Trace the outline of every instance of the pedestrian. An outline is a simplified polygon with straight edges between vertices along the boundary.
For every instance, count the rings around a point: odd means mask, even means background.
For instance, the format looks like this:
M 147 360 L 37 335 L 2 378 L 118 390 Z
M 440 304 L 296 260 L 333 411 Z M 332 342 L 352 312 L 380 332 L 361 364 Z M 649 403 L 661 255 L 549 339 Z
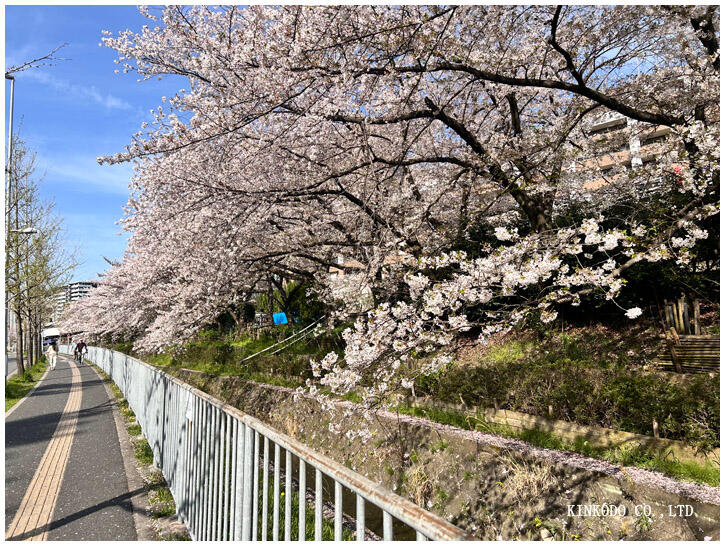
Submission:
M 55 369 L 57 358 L 58 351 L 57 346 L 55 341 L 48 346 L 46 353 L 48 358 L 51 370 Z

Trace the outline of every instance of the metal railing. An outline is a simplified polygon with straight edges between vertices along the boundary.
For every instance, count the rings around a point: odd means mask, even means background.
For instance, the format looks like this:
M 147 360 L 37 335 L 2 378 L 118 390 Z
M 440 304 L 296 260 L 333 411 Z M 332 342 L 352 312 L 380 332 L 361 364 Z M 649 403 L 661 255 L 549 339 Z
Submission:
M 178 516 L 194 540 L 287 540 L 323 539 L 323 528 L 336 540 L 355 537 L 358 541 L 369 538 L 371 528 L 386 540 L 401 539 L 465 540 L 471 538 L 459 528 L 258 420 L 212 397 L 149 365 L 122 353 L 98 347 L 89 347 L 87 358 L 103 370 L 122 391 L 153 452 L 154 462 L 162 471 L 176 503 Z M 71 347 L 62 344 L 60 352 L 71 353 Z M 293 499 L 296 495 L 298 507 L 293 514 Z M 354 511 L 354 519 L 343 512 L 346 508 L 348 514 Z M 279 482 L 284 479 L 284 491 Z

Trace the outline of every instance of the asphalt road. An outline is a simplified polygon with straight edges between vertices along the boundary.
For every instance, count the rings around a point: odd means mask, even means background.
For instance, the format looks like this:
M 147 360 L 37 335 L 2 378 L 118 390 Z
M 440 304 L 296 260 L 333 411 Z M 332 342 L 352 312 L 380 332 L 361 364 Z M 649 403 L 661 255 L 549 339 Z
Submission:
M 100 379 L 88 365 L 79 365 L 81 388 L 81 400 L 67 462 L 56 475 L 62 477 L 47 530 L 47 540 L 137 540 L 137 535 L 134 523 L 127 480 L 112 411 L 113 406 Z M 31 482 L 60 421 L 69 398 L 72 376 L 69 357 L 59 356 L 56 369 L 50 372 L 29 398 L 6 419 L 5 501 L 6 532 L 17 513 Z
M 17 356 L 13 353 L 8 353 L 7 358 L 7 362 L 6 377 L 12 377 L 17 371 Z

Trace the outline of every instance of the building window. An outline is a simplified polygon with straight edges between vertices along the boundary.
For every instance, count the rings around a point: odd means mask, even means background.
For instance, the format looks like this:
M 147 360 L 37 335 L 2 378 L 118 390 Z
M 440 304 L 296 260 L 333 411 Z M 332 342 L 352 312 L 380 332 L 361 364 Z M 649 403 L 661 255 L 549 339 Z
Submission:
M 604 126 L 596 126 L 589 131 L 590 136 L 597 135 L 601 135 L 610 133 L 621 130 L 626 127 L 627 123 L 626 119 L 622 119 L 613 124 Z
M 646 136 L 641 139 L 641 145 L 648 145 L 661 142 L 666 142 L 668 134 L 664 134 L 662 135 L 650 136 Z

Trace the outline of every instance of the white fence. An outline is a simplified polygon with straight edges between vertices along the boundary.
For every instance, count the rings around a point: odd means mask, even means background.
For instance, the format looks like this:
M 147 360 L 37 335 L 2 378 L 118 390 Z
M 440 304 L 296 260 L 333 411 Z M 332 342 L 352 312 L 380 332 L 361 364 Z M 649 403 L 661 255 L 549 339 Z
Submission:
M 471 538 L 462 530 L 327 457 L 316 452 L 258 420 L 208 395 L 149 365 L 127 355 L 104 348 L 90 347 L 87 358 L 110 376 L 123 393 L 153 451 L 155 464 L 162 470 L 176 503 L 178 515 L 194 540 L 291 540 L 295 533 L 298 540 L 322 540 L 324 528 L 337 540 L 354 537 L 363 541 L 371 535 L 366 529 L 372 527 L 386 540 L 401 539 L 465 540 Z M 71 353 L 71 347 L 62 344 L 60 352 Z M 293 513 L 293 496 L 298 498 L 298 509 Z M 280 482 L 285 481 L 283 492 Z

